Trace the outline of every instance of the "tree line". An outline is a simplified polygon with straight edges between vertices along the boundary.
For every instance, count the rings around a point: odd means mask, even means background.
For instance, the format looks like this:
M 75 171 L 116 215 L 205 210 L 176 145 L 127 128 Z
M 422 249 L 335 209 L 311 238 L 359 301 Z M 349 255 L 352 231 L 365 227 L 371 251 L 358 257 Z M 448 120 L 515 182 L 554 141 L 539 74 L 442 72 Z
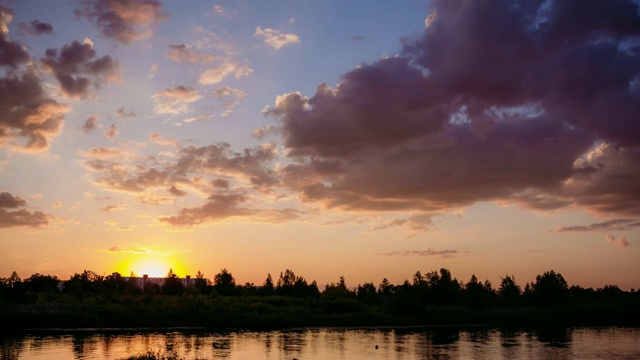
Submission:
M 584 288 L 577 285 L 570 286 L 561 274 L 551 270 L 537 276 L 535 280 L 521 287 L 513 276 L 505 275 L 496 289 L 488 280 L 479 281 L 474 274 L 467 282 L 458 281 L 447 268 L 425 273 L 416 272 L 411 279 L 396 285 L 392 284 L 385 278 L 377 286 L 369 282 L 348 288 L 344 276 L 320 289 L 316 281 L 309 282 L 289 269 L 281 272 L 276 282 L 269 273 L 263 283 L 258 286 L 252 283 L 238 284 L 232 274 L 225 267 L 210 280 L 199 271 L 186 287 L 181 278 L 170 269 L 162 285 L 148 283 L 142 288 L 138 278 L 122 276 L 118 271 L 104 277 L 90 270 L 75 274 L 63 282 L 55 276 L 36 273 L 23 280 L 15 271 L 7 278 L 0 277 L 0 302 L 17 303 L 33 303 L 42 295 L 66 295 L 81 299 L 99 296 L 129 295 L 134 296 L 196 296 L 200 295 L 214 297 L 281 297 L 324 301 L 329 313 L 347 313 L 363 307 L 377 306 L 399 316 L 409 316 L 417 314 L 426 306 L 460 306 L 481 310 L 495 308 L 534 307 L 549 308 L 575 304 L 610 304 L 622 301 L 640 300 L 640 293 L 634 289 L 626 292 L 615 285 L 607 285 L 601 288 Z

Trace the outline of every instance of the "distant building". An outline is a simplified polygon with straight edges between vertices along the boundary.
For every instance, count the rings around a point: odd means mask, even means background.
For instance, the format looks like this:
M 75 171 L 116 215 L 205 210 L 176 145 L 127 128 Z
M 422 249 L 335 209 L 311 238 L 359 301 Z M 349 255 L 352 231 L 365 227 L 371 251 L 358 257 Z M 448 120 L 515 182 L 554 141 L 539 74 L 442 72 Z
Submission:
M 161 288 L 163 286 L 165 281 L 165 277 L 150 277 L 146 274 L 141 277 L 129 277 L 128 281 L 136 285 L 138 288 L 143 289 L 148 285 L 153 285 L 153 284 L 157 285 Z M 194 284 L 194 280 L 189 276 L 191 275 L 186 275 L 185 278 L 180 278 L 178 279 L 184 287 L 187 287 Z

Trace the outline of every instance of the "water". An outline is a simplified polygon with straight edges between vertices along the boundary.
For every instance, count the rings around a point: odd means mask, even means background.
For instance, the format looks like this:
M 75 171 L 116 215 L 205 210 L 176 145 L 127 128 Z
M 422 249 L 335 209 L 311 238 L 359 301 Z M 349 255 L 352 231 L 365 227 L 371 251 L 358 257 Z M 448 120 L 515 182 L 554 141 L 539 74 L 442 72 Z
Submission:
M 467 329 L 306 329 L 301 330 L 258 332 L 244 331 L 222 332 L 188 331 L 145 332 L 139 331 L 86 331 L 26 334 L 18 336 L 0 338 L 0 359 L 117 359 L 150 351 L 166 354 L 175 353 L 187 359 L 260 359 L 287 360 L 351 359 L 355 360 L 374 359 L 640 359 L 640 328 L 607 327 L 603 328 L 553 328 L 529 330 L 516 330 L 477 328 Z

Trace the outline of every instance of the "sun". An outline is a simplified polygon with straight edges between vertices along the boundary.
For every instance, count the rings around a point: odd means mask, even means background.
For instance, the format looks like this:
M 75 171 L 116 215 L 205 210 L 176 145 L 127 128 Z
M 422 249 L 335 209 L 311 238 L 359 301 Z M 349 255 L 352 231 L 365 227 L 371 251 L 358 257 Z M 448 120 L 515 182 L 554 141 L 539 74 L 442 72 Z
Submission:
M 186 276 L 185 270 L 181 263 L 175 259 L 167 256 L 150 257 L 146 255 L 131 256 L 117 265 L 120 273 L 128 277 L 132 272 L 137 276 L 147 275 L 150 277 L 165 277 L 171 268 L 174 273 L 182 277 Z
M 144 259 L 136 262 L 133 266 L 133 271 L 139 276 L 147 275 L 151 277 L 162 277 L 166 276 L 172 266 L 164 261 L 152 259 Z

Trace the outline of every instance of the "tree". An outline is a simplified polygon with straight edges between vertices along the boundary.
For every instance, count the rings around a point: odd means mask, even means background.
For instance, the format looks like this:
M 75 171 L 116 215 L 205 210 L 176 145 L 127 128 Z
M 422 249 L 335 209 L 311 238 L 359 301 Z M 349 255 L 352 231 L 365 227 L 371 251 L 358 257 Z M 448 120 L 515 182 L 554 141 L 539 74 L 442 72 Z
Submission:
M 266 277 L 265 281 L 259 290 L 260 294 L 268 296 L 274 294 L 274 285 L 272 277 L 270 273 Z
M 464 291 L 465 303 L 471 307 L 480 308 L 485 308 L 489 306 L 494 296 L 494 293 L 487 279 L 484 284 L 478 281 L 474 274 L 472 275 L 469 281 L 465 284 Z
M 230 272 L 225 268 L 218 273 L 214 277 L 214 288 L 218 294 L 223 295 L 232 295 L 235 289 L 236 285 L 235 280 Z
M 278 295 L 285 296 L 289 296 L 293 295 L 293 288 L 296 281 L 296 276 L 294 272 L 290 269 L 286 269 L 284 273 L 281 271 L 277 285 L 276 292 Z
M 561 274 L 557 273 L 552 270 L 536 277 L 536 282 L 532 284 L 531 289 L 533 297 L 534 303 L 539 306 L 548 307 L 558 306 L 566 304 L 569 298 L 569 292 L 567 283 Z
M 196 277 L 194 281 L 194 287 L 198 289 L 203 294 L 207 292 L 208 288 L 207 280 L 204 278 L 204 274 L 198 270 Z
M 366 303 L 372 303 L 376 301 L 377 296 L 377 292 L 374 283 L 365 283 L 358 286 L 356 292 L 357 298 L 362 301 Z
M 507 307 L 518 306 L 521 301 L 521 290 L 520 286 L 516 284 L 515 279 L 513 276 L 506 275 L 503 279 L 502 277 L 500 286 L 498 290 L 498 301 L 499 305 Z
M 161 287 L 162 293 L 166 295 L 182 295 L 184 291 L 184 287 L 179 277 L 173 272 L 171 267 L 169 271 L 165 278 L 164 283 Z
M 42 275 L 38 273 L 34 273 L 24 282 L 26 291 L 41 292 L 57 292 L 58 288 L 59 279 L 55 276 L 46 275 Z

